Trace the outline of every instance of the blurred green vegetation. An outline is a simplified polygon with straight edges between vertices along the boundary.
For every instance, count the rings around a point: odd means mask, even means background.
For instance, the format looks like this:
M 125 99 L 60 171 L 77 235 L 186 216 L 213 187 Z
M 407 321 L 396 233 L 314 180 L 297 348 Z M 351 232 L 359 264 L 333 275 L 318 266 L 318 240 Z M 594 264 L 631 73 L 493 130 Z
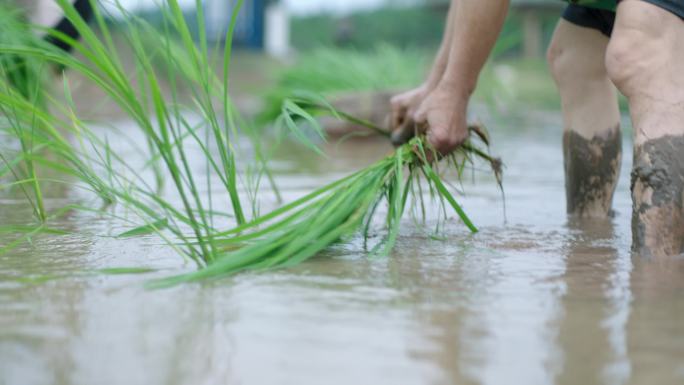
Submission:
M 280 113 L 282 102 L 297 91 L 313 92 L 330 98 L 352 91 L 395 91 L 407 90 L 420 84 L 425 77 L 434 54 L 434 50 L 402 49 L 386 44 L 380 44 L 374 49 L 365 51 L 348 48 L 320 48 L 301 54 L 292 65 L 278 69 L 274 75 L 275 83 L 269 87 L 264 97 L 264 107 L 259 118 L 260 123 L 269 122 Z M 487 64 L 480 77 L 474 100 L 504 111 L 515 108 L 557 109 L 561 106 L 558 93 L 543 59 L 523 59 L 512 57 L 503 57 Z
M 260 118 L 271 118 L 279 114 L 280 102 L 294 90 L 304 90 L 329 95 L 339 92 L 396 89 L 408 89 L 420 83 L 429 67 L 442 37 L 447 10 L 445 6 L 426 5 L 414 7 L 388 7 L 367 11 L 362 11 L 343 16 L 323 14 L 293 18 L 291 24 L 291 44 L 298 54 L 288 66 L 270 65 L 267 76 L 249 76 L 249 81 L 269 90 L 265 92 L 265 105 Z M 548 109 L 560 109 L 560 99 L 543 57 L 523 59 L 523 14 L 515 9 L 511 9 L 489 61 L 481 75 L 474 99 L 503 109 L 521 107 Z M 561 11 L 539 13 L 543 46 L 548 46 Z M 185 17 L 193 32 L 196 22 L 194 12 L 188 12 Z M 158 13 L 140 15 L 153 24 L 158 24 Z M 252 73 L 248 70 L 239 73 Z
M 499 60 L 489 62 L 483 70 L 478 81 L 478 86 L 474 95 L 474 99 L 502 109 L 529 107 L 540 109 L 560 109 L 560 97 L 544 60 L 540 58 L 534 59 L 504 58 Z
M 438 46 L 442 38 L 447 10 L 445 7 L 423 6 L 406 8 L 387 7 L 369 11 L 358 12 L 342 17 L 326 14 L 294 18 L 291 25 L 291 38 L 293 47 L 299 51 L 306 51 L 318 48 L 335 46 L 365 50 L 372 50 L 380 44 L 388 44 L 401 48 L 433 48 Z M 507 18 L 496 50 L 497 56 L 516 56 L 522 52 L 523 32 L 523 18 L 520 12 L 512 10 Z M 559 16 L 553 13 L 541 13 L 540 20 L 544 45 L 549 42 Z
M 296 88 L 297 78 L 308 79 L 299 83 L 304 88 L 330 92 L 337 87 L 341 90 L 349 90 L 349 78 L 368 79 L 365 85 L 357 80 L 353 88 L 364 91 L 378 88 L 370 75 L 357 76 L 349 72 L 357 72 L 360 66 L 365 74 L 404 71 L 403 82 L 394 82 L 394 88 L 408 88 L 419 83 L 427 68 L 426 64 L 415 67 L 403 65 L 402 61 L 412 63 L 418 61 L 429 65 L 442 38 L 447 10 L 444 6 L 421 6 L 408 8 L 394 8 L 390 7 L 354 13 L 344 17 L 329 15 L 319 15 L 303 17 L 293 19 L 291 33 L 293 47 L 302 54 L 292 68 L 284 71 L 280 77 L 280 88 Z M 558 109 L 560 105 L 559 97 L 548 71 L 544 58 L 522 59 L 523 45 L 523 14 L 511 9 L 489 62 L 481 75 L 475 99 L 488 104 L 504 108 L 523 106 L 546 109 Z M 539 14 L 544 47 L 549 43 L 559 16 L 549 12 Z M 335 56 L 331 47 L 337 47 L 337 58 L 343 65 L 332 66 L 337 69 L 328 72 L 334 76 L 329 79 L 319 76 L 322 70 L 332 67 L 320 63 L 321 51 L 329 57 Z M 354 66 L 344 67 L 349 52 L 353 52 Z M 400 56 L 386 55 L 391 46 Z M 378 60 L 378 56 L 386 56 L 398 61 Z M 311 73 L 316 76 L 307 77 L 296 75 L 302 73 Z M 366 66 L 359 65 L 365 55 Z M 384 51 L 378 52 L 378 47 L 383 47 Z M 411 83 L 408 79 L 417 79 Z
M 322 47 L 341 46 L 363 50 L 373 49 L 380 43 L 390 44 L 401 48 L 414 47 L 437 46 L 441 38 L 445 22 L 445 15 L 443 11 L 436 11 L 429 8 L 422 7 L 418 8 L 384 8 L 376 10 L 359 12 L 342 17 L 325 14 L 298 18 L 293 18 L 291 26 L 291 36 L 293 47 L 300 51 L 304 51 Z
M 348 54 L 353 51 L 355 66 L 334 66 L 330 74 L 341 77 L 340 81 L 326 80 L 317 74 L 302 84 L 320 91 L 332 92 L 335 83 L 345 82 L 356 75 L 350 74 L 362 67 L 365 74 L 356 79 L 372 79 L 371 73 L 383 74 L 389 71 L 406 71 L 394 88 L 409 88 L 408 79 L 423 77 L 441 41 L 447 11 L 446 7 L 433 5 L 407 8 L 388 7 L 370 11 L 356 12 L 342 18 L 324 14 L 293 19 L 291 29 L 292 45 L 301 54 L 292 69 L 281 71 L 280 80 L 290 78 L 284 83 L 294 88 L 296 76 L 291 76 L 291 71 L 303 73 L 324 71 L 311 69 L 318 68 L 320 52 L 324 51 L 330 57 L 337 46 L 339 62 L 345 63 Z M 522 58 L 523 48 L 523 13 L 513 8 L 509 14 L 487 65 L 481 75 L 474 99 L 503 108 L 528 107 L 546 109 L 560 109 L 560 99 L 543 57 L 535 58 Z M 539 14 L 543 47 L 548 46 L 561 13 L 543 12 Z M 403 55 L 403 59 L 394 59 L 411 63 L 418 61 L 425 64 L 413 68 L 404 64 L 377 59 L 388 52 L 390 46 Z M 353 88 L 363 91 L 377 89 L 378 82 L 369 81 L 365 85 L 357 81 Z M 627 104 L 625 98 L 620 96 L 621 109 L 626 112 Z M 350 90 L 349 82 L 339 90 Z M 366 67 L 360 64 L 364 59 L 368 61 Z M 316 87 L 312 86 L 311 82 L 321 82 Z M 385 47 L 384 51 L 378 51 L 378 47 Z
M 264 98 L 264 108 L 258 120 L 262 123 L 270 122 L 280 114 L 283 101 L 299 91 L 303 91 L 329 97 L 349 91 L 378 91 L 407 89 L 421 82 L 427 72 L 432 53 L 426 50 L 410 49 L 401 49 L 389 44 L 379 44 L 374 49 L 363 51 L 351 48 L 320 48 L 304 53 L 298 57 L 294 65 L 281 68 L 275 74 L 275 83 L 268 90 Z

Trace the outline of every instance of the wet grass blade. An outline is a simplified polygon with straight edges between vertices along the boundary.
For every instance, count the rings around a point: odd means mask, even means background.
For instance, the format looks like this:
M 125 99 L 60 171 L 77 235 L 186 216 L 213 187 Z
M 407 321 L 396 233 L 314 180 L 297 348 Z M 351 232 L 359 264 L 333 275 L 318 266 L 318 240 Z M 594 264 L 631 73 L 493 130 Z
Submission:
M 372 217 L 376 212 L 380 201 L 385 198 L 387 202 L 386 227 L 387 234 L 384 240 L 371 251 L 371 255 L 388 255 L 396 243 L 410 192 L 410 183 L 420 183 L 419 178 L 415 178 L 413 170 L 406 179 L 404 169 L 414 170 L 418 167 L 423 171 L 434 194 L 441 200 L 447 201 L 470 231 L 478 232 L 475 226 L 430 164 L 424 162 L 427 145 L 423 136 L 413 140 L 397 149 L 394 154 L 356 173 L 323 187 L 292 203 L 227 232 L 215 234 L 215 243 L 227 246 L 215 260 L 199 271 L 153 281 L 148 286 L 152 288 L 162 288 L 185 282 L 224 277 L 246 270 L 260 270 L 291 266 L 309 259 L 334 243 L 361 230 L 366 238 Z
M 138 227 L 117 235 L 117 238 L 127 238 L 139 236 L 146 235 L 158 232 L 168 228 L 168 219 L 164 218 L 150 224 Z
M 456 212 L 461 219 L 472 232 L 478 232 L 477 228 L 472 222 L 461 207 L 456 201 L 443 183 L 440 178 L 429 165 L 425 164 L 423 168 L 426 174 L 431 181 L 439 192 L 441 196 L 445 198 Z

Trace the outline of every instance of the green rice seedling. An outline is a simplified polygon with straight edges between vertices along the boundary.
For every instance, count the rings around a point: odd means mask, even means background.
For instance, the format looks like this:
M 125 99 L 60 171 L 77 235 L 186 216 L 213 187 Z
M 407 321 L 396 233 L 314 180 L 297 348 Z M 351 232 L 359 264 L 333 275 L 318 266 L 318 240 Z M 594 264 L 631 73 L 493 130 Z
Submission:
M 68 212 L 58 208 L 52 212 L 48 212 L 42 202 L 44 193 L 53 194 L 66 185 L 70 186 L 82 183 L 79 187 L 87 189 L 107 204 L 111 203 L 114 199 L 105 181 L 101 179 L 93 164 L 93 159 L 82 153 L 73 144 L 70 136 L 78 137 L 80 134 L 78 128 L 54 114 L 49 113 L 43 106 L 25 98 L 21 93 L 5 81 L 0 78 L 0 114 L 4 120 L 0 128 L 0 133 L 6 134 L 20 144 L 18 150 L 7 147 L 0 149 L 0 190 L 8 190 L 16 187 L 22 192 L 33 209 L 39 223 L 37 227 L 46 228 L 45 223 L 55 219 Z M 31 172 L 27 174 L 21 166 L 24 163 L 29 164 Z M 45 93 L 46 102 L 52 97 Z
M 28 99 L 38 102 L 42 102 L 43 97 L 42 93 L 45 79 L 44 69 L 44 63 L 19 55 L 5 54 L 0 54 L 0 76 L 19 92 L 19 94 Z M 4 44 L 13 44 L 31 46 L 37 46 L 42 45 L 40 39 L 37 38 L 26 22 L 23 14 L 18 10 L 10 7 L 4 4 L 0 4 L 0 41 Z
M 62 174 L 57 182 L 85 188 L 125 208 L 132 218 L 116 217 L 134 225 L 124 236 L 156 232 L 174 248 L 201 268 L 212 262 L 219 250 L 213 241 L 217 229 L 247 223 L 250 215 L 245 208 L 243 190 L 251 195 L 254 216 L 259 181 L 263 175 L 272 180 L 261 152 L 258 133 L 251 131 L 251 124 L 238 114 L 228 92 L 232 35 L 241 3 L 235 6 L 222 52 L 220 76 L 215 73 L 212 57 L 204 36 L 204 17 L 198 0 L 197 22 L 200 31 L 199 42 L 194 40 L 177 0 L 167 0 L 162 7 L 164 18 L 160 31 L 118 6 L 124 17 L 114 32 L 99 12 L 95 12 L 95 26 L 88 25 L 67 0 L 56 0 L 82 38 L 77 42 L 53 29 L 46 31 L 50 37 L 71 45 L 77 55 L 71 56 L 42 45 L 37 46 L 10 41 L 0 41 L 0 53 L 60 66 L 68 70 L 65 76 L 75 73 L 101 90 L 139 129 L 148 147 L 140 156 L 146 160 L 144 165 L 133 164 L 113 148 L 107 134 L 91 131 L 88 122 L 83 121 L 71 97 L 69 81 L 64 82 L 65 101 L 55 97 L 48 98 L 48 106 L 38 106 L 14 98 L 11 88 L 0 89 L 0 106 L 5 109 L 21 111 L 20 118 L 10 122 L 11 133 L 16 139 L 27 135 L 26 123 L 35 115 L 40 123 L 41 142 L 56 160 L 34 154 L 26 157 Z M 240 135 L 253 141 L 251 152 L 236 143 Z M 204 160 L 204 173 L 199 173 L 192 157 Z M 124 61 L 120 51 L 122 42 L 131 57 Z M 41 178 L 21 178 L 21 185 Z M 79 210 L 96 210 L 90 205 L 83 205 Z M 197 116 L 200 122 L 191 122 L 189 115 Z M 218 188 L 221 199 L 216 198 L 212 191 Z M 237 159 L 241 161 L 246 173 L 239 168 Z M 112 135 L 121 136 L 121 131 L 112 131 Z M 17 163 L 15 159 L 8 159 L 7 164 Z M 150 169 L 154 171 L 154 180 L 149 175 Z
M 141 170 L 129 164 L 112 150 L 107 140 L 93 133 L 79 117 L 71 103 L 50 99 L 50 106 L 42 107 L 14 97 L 20 87 L 3 87 L 0 91 L 0 105 L 5 116 L 17 118 L 8 122 L 12 135 L 19 139 L 41 137 L 41 141 L 59 162 L 24 150 L 23 160 L 39 161 L 64 173 L 78 176 L 77 180 L 127 206 L 148 226 L 166 220 L 168 230 L 182 242 L 186 237 L 183 232 L 188 227 L 201 242 L 185 245 L 186 254 L 200 265 L 212 260 L 214 250 L 207 237 L 213 227 L 213 219 L 188 161 L 187 141 L 201 148 L 207 164 L 229 195 L 229 205 L 238 224 L 246 221 L 238 188 L 236 157 L 238 149 L 230 142 L 237 132 L 235 111 L 227 92 L 228 60 L 224 68 L 224 80 L 220 80 L 212 70 L 206 44 L 195 45 L 177 0 L 169 0 L 164 9 L 166 34 L 159 33 L 120 7 L 126 17 L 124 38 L 133 55 L 134 75 L 123 65 L 109 27 L 99 12 L 95 13 L 96 30 L 85 22 L 67 0 L 57 0 L 58 4 L 82 37 L 82 41 L 75 41 L 55 30 L 46 31 L 51 37 L 72 46 L 77 55 L 71 56 L 44 46 L 6 39 L 0 40 L 0 56 L 20 58 L 24 61 L 58 65 L 82 76 L 102 90 L 140 129 L 149 144 L 150 163 L 169 179 L 181 204 L 180 209 L 158 193 L 160 186 L 150 186 Z M 183 79 L 192 96 L 193 109 L 203 117 L 201 127 L 189 123 L 186 116 L 191 107 L 182 104 L 178 96 L 179 79 Z M 210 153 L 203 130 L 211 134 L 218 151 Z M 156 39 L 157 44 L 154 50 L 142 44 L 143 37 Z M 25 128 L 33 115 L 40 124 L 30 129 Z M 224 52 L 230 57 L 231 27 Z M 170 89 L 165 95 L 159 75 L 163 76 Z M 67 120 L 57 118 L 49 109 L 65 113 Z M 23 178 L 22 183 L 41 179 L 35 175 Z M 151 63 L 155 60 L 158 64 L 160 60 L 165 64 L 160 70 Z M 64 131 L 72 135 L 69 140 L 60 133 Z M 73 162 L 64 165 L 64 156 Z M 70 92 L 65 81 L 65 95 Z M 198 14 L 198 21 L 203 22 L 203 16 Z
M 0 87 L 7 92 L 11 92 L 13 97 L 23 99 L 35 105 L 44 105 L 44 63 L 18 55 L 0 53 Z M 39 146 L 34 137 L 37 122 L 35 118 L 22 127 L 23 132 L 14 131 L 20 142 L 21 160 L 11 167 L 7 159 L 1 159 L 5 167 L 14 174 L 15 180 L 22 180 L 26 182 L 17 184 L 32 205 L 36 217 L 42 222 L 48 217 L 45 208 L 42 185 L 39 181 L 33 156 Z M 24 21 L 22 13 L 5 5 L 0 5 L 0 42 L 29 46 L 36 46 L 40 44 L 39 40 L 34 37 Z M 19 112 L 14 109 L 0 107 L 0 115 L 5 116 L 5 124 L 7 128 L 18 130 Z
M 401 146 L 391 155 L 373 165 L 321 188 L 295 201 L 234 229 L 214 234 L 213 241 L 221 250 L 214 261 L 199 271 L 152 282 L 150 287 L 163 287 L 191 281 L 227 276 L 243 270 L 260 270 L 294 265 L 314 256 L 331 245 L 362 230 L 367 241 L 371 223 L 381 203 L 385 201 L 387 208 L 385 223 L 387 233 L 383 240 L 370 250 L 371 255 L 387 255 L 395 244 L 410 195 L 419 189 L 422 183 L 426 184 L 431 194 L 444 204 L 450 206 L 471 232 L 478 232 L 476 227 L 450 192 L 431 159 L 438 159 L 437 155 L 427 143 L 424 136 L 420 136 Z M 451 166 L 461 174 L 466 164 L 479 159 L 485 161 L 491 168 L 500 184 L 502 163 L 488 154 L 489 137 L 481 126 L 470 126 L 471 138 L 454 152 L 442 159 L 441 163 Z M 386 131 L 344 113 L 334 112 L 338 116 L 360 123 L 385 135 Z M 330 109 L 314 100 L 298 100 L 308 108 Z M 300 107 L 302 115 L 307 115 L 307 111 Z M 423 196 L 415 197 L 422 202 Z
M 89 129 L 71 100 L 68 82 L 63 83 L 66 102 L 48 96 L 47 108 L 13 96 L 17 91 L 10 87 L 0 88 L 0 105 L 7 111 L 18 111 L 16 120 L 9 123 L 16 138 L 39 138 L 39 144 L 52 152 L 56 160 L 30 152 L 5 161 L 8 171 L 14 163 L 29 159 L 64 175 L 60 181 L 88 189 L 109 202 L 116 202 L 136 217 L 131 219 L 107 212 L 134 225 L 121 238 L 156 233 L 182 255 L 196 263 L 198 272 L 157 282 L 162 285 L 232 274 L 245 269 L 261 269 L 293 265 L 313 256 L 333 243 L 362 230 L 367 234 L 372 219 L 383 201 L 387 203 L 387 236 L 371 250 L 371 254 L 387 254 L 395 244 L 409 198 L 423 183 L 442 204 L 451 206 L 471 231 L 477 230 L 445 185 L 435 164 L 427 161 L 435 156 L 422 138 L 416 138 L 382 161 L 316 191 L 265 215 L 248 217 L 238 188 L 245 185 L 236 159 L 256 166 L 257 174 L 265 173 L 265 159 L 244 157 L 236 140 L 240 133 L 256 141 L 258 137 L 236 111 L 228 93 L 232 34 L 239 5 L 235 9 L 223 52 L 222 76 L 213 73 L 208 47 L 202 35 L 198 46 L 193 39 L 177 0 L 166 0 L 162 33 L 125 11 L 123 38 L 132 53 L 133 69 L 124 66 L 110 28 L 99 13 L 94 14 L 97 30 L 87 24 L 66 0 L 56 0 L 82 37 L 82 41 L 75 41 L 55 31 L 49 31 L 50 36 L 74 46 L 76 57 L 41 46 L 0 42 L 0 55 L 11 55 L 61 66 L 79 74 L 102 90 L 138 128 L 148 145 L 144 166 L 132 164 L 114 149 L 107 138 Z M 297 124 L 297 120 L 306 120 L 322 135 L 310 112 L 330 108 L 323 99 L 303 98 L 282 102 L 279 122 L 312 148 L 316 148 Z M 487 137 L 482 130 L 473 127 L 473 140 L 442 161 L 459 172 L 476 158 L 484 159 L 497 170 L 497 161 L 486 154 Z M 202 157 L 207 175 L 200 176 L 190 160 L 194 156 Z M 228 202 L 217 202 L 211 191 L 216 185 Z M 198 1 L 198 23 L 202 32 L 204 19 Z M 189 110 L 199 116 L 200 123 L 192 123 L 188 117 Z M 151 184 L 148 172 L 155 168 L 157 186 Z M 42 180 L 35 176 L 15 182 L 24 184 Z M 70 207 L 87 211 L 103 211 L 84 205 Z M 190 100 L 181 97 L 180 88 L 190 91 Z M 160 193 L 162 179 L 167 179 L 164 195 Z M 259 187 L 255 186 L 245 186 L 256 196 Z M 25 129 L 32 120 L 38 122 L 33 130 Z M 347 114 L 332 112 L 349 120 L 355 118 Z M 152 47 L 144 41 L 156 42 Z

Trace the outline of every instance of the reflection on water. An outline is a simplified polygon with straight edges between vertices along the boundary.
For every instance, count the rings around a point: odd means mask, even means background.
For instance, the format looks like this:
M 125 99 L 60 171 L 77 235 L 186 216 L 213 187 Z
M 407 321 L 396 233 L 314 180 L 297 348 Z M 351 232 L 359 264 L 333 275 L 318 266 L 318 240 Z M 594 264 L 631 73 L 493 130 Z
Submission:
M 624 284 L 616 279 L 615 272 L 621 268 L 615 264 L 620 260 L 618 248 L 614 241 L 617 235 L 611 220 L 577 220 L 570 222 L 569 227 L 576 231 L 576 236 L 568 242 L 565 269 L 562 279 L 564 286 L 562 301 L 562 312 L 558 318 L 559 327 L 558 338 L 561 345 L 569 347 L 564 351 L 565 361 L 564 369 L 558 379 L 558 383 L 564 384 L 587 383 L 623 383 L 627 376 L 630 365 L 625 361 L 624 320 L 625 313 L 621 307 L 629 304 L 620 300 L 623 293 L 613 293 L 614 286 Z
M 547 128 L 536 128 L 526 121 L 514 122 L 524 130 L 495 132 L 496 152 L 506 160 L 507 219 L 504 223 L 500 194 L 491 179 L 476 175 L 476 184 L 467 183 L 463 205 L 483 231 L 473 236 L 452 219 L 445 229 L 449 241 L 434 241 L 408 223 L 391 258 L 366 259 L 360 239 L 332 248 L 319 258 L 290 269 L 156 291 L 144 291 L 141 284 L 149 278 L 191 268 L 152 237 L 121 241 L 99 236 L 111 232 L 109 220 L 76 213 L 59 223 L 74 232 L 70 236 L 41 236 L 10 254 L 0 256 L 0 384 L 210 384 L 219 383 L 372 384 L 684 384 L 684 261 L 681 257 L 651 261 L 630 256 L 628 172 L 624 172 L 615 201 L 616 217 L 606 221 L 576 221 L 565 218 L 559 119 L 554 116 Z M 286 197 L 293 197 L 383 156 L 390 148 L 381 141 L 355 142 L 329 147 L 330 159 L 320 161 L 298 148 L 280 153 L 276 169 Z M 162 271 L 146 276 L 105 276 L 86 273 L 105 266 L 155 266 Z M 19 223 L 30 216 L 30 208 L 9 198 L 0 207 L 3 223 Z M 20 279 L 47 275 L 57 279 L 44 281 Z M 54 208 L 65 203 L 57 198 L 48 201 Z M 627 152 L 623 171 L 632 157 Z

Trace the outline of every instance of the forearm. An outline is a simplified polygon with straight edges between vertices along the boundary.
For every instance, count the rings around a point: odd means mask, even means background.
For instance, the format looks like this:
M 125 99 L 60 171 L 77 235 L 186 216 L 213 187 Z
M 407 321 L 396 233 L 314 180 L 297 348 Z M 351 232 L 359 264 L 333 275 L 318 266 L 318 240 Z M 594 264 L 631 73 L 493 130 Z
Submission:
M 448 62 L 441 84 L 451 89 L 466 98 L 470 96 L 475 88 L 479 74 L 489 55 L 501 30 L 508 8 L 509 0 L 454 0 L 452 6 L 453 22 Z
M 449 58 L 450 51 L 453 38 L 453 31 L 456 3 L 461 0 L 452 0 L 448 11 L 444 33 L 435 61 L 429 74 L 426 82 L 429 88 L 433 88 L 438 84 L 445 72 Z

